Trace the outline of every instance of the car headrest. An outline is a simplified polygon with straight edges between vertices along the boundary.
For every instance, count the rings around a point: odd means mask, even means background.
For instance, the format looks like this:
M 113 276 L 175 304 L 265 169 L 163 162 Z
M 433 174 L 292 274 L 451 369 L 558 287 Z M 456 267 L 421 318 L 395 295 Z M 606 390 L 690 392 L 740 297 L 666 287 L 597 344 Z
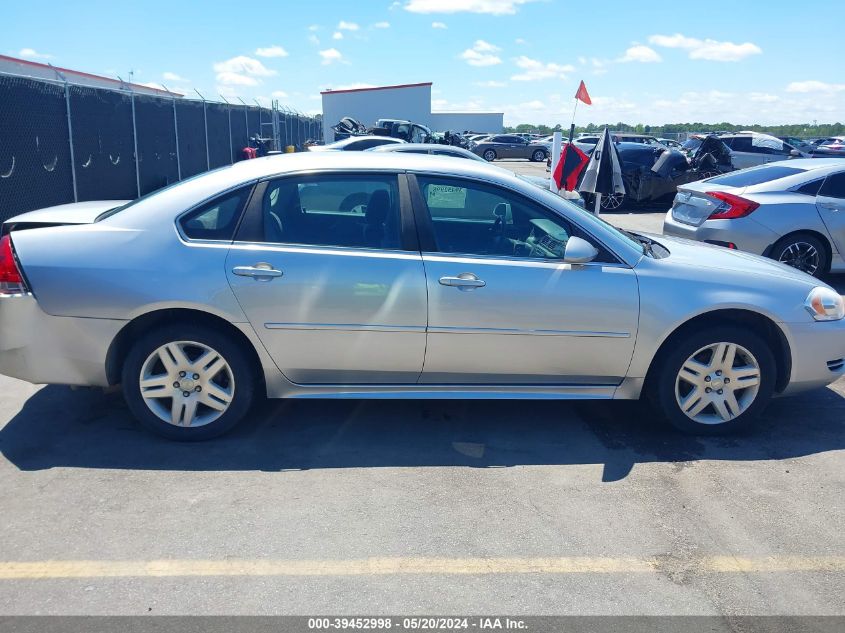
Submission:
M 383 224 L 390 208 L 390 198 L 387 190 L 377 190 L 371 196 L 367 205 L 365 217 L 368 224 Z

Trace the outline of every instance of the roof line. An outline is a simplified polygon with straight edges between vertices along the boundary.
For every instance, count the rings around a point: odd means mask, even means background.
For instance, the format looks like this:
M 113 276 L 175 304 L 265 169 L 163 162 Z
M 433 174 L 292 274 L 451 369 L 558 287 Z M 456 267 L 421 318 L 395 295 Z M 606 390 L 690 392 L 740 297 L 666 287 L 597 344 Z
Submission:
M 334 94 L 371 91 L 417 87 L 432 86 L 433 82 L 424 82 L 422 83 L 402 84 L 398 85 L 378 86 L 362 88 L 355 88 L 335 90 L 328 89 L 320 93 L 321 95 Z
M 144 85 L 127 82 L 120 80 L 85 72 L 27 60 L 4 55 L 0 55 L 0 60 L 11 61 L 19 64 L 41 68 L 80 76 L 99 80 L 124 86 L 129 86 L 142 89 L 151 90 L 167 95 L 172 95 L 185 96 L 180 93 Z

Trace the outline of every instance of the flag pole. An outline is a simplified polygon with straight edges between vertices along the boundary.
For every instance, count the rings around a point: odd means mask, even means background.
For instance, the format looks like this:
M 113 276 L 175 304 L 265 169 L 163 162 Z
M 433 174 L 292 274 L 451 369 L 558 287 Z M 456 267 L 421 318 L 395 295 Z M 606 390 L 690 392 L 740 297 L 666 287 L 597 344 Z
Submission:
M 577 110 L 577 107 L 579 99 L 577 97 L 573 100 L 575 101 L 572 118 L 569 135 L 569 139 L 568 140 L 570 144 L 573 142 L 575 123 L 574 122 Z

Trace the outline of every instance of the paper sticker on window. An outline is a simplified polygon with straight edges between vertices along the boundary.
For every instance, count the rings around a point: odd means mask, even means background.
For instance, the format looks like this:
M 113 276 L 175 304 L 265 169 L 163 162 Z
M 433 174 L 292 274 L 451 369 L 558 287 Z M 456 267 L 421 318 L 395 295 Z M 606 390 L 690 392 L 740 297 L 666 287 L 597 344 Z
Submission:
M 445 185 L 429 184 L 427 190 L 427 203 L 430 208 L 448 208 L 453 209 L 465 207 L 467 189 L 460 187 Z

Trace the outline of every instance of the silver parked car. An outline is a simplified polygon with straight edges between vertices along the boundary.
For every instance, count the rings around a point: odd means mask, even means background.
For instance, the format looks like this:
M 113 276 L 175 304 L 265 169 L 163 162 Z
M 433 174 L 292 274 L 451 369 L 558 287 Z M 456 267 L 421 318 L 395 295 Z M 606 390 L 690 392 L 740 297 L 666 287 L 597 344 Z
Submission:
M 816 276 L 829 272 L 845 272 L 845 161 L 835 158 L 821 159 L 794 159 L 729 173 L 712 178 L 679 186 L 673 205 L 664 220 L 664 233 L 742 250 L 767 256 Z
M 742 132 L 733 134 L 722 135 L 718 136 L 731 150 L 731 162 L 737 170 L 792 158 L 805 158 L 811 155 L 802 151 L 776 137 L 765 134 L 753 132 Z
M 582 210 L 493 166 L 434 156 L 339 153 L 291 154 L 246 161 L 195 177 L 114 209 L 90 204 L 23 215 L 4 223 L 0 252 L 0 372 L 35 383 L 105 386 L 121 383 L 130 411 L 148 428 L 172 439 L 189 440 L 213 437 L 235 426 L 257 398 L 413 398 L 636 399 L 645 393 L 668 420 L 681 429 L 701 433 L 728 432 L 748 425 L 773 396 L 824 386 L 845 374 L 845 305 L 837 292 L 805 274 L 764 258 L 669 237 L 653 238 L 621 232 Z
M 407 142 L 401 139 L 386 136 L 368 135 L 361 136 L 353 136 L 325 145 L 313 145 L 308 147 L 308 151 L 314 152 L 335 151 L 364 151 L 375 147 L 392 144 L 402 144 Z
M 506 134 L 492 136 L 474 143 L 471 147 L 472 151 L 486 160 L 491 162 L 498 159 L 511 159 L 516 158 L 527 159 L 534 162 L 546 161 L 549 152 L 542 143 L 527 140 L 519 136 Z

